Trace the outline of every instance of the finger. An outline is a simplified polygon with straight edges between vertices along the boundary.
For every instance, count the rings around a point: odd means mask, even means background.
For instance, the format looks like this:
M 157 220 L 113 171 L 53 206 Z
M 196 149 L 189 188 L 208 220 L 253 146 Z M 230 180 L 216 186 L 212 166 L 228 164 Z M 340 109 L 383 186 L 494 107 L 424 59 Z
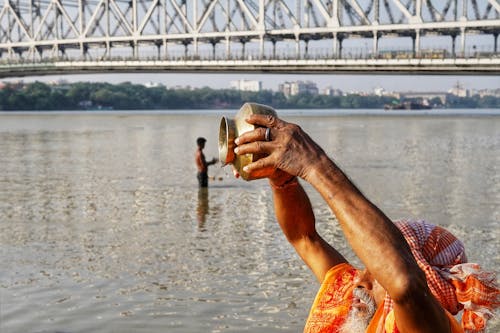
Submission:
M 238 171 L 235 167 L 234 165 L 231 165 L 232 170 L 233 174 L 233 175 L 235 178 L 239 178 L 240 176 L 239 172 Z
M 247 165 L 242 169 L 249 174 L 251 174 L 255 171 L 257 171 L 266 168 L 275 168 L 275 166 L 273 162 L 273 159 L 269 157 L 263 157 L 254 162 Z
M 271 115 L 251 114 L 246 120 L 248 123 L 265 127 L 275 128 L 286 123 L 284 121 L 278 118 Z
M 250 131 L 241 134 L 238 138 L 235 139 L 235 143 L 238 145 L 244 144 L 249 142 L 258 141 L 264 141 L 265 139 L 265 134 L 266 128 L 262 127 L 260 127 Z
M 273 143 L 271 142 L 259 141 L 255 141 L 245 144 L 239 146 L 234 149 L 235 154 L 239 155 L 250 154 L 267 154 L 271 153 L 273 149 L 272 148 Z

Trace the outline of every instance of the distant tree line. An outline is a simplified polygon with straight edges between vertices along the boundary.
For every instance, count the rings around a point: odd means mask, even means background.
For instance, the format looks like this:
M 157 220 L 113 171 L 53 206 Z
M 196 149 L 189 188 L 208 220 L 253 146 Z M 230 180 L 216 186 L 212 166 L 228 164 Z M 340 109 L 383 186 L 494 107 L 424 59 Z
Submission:
M 128 110 L 208 109 L 236 109 L 246 102 L 253 102 L 265 104 L 281 109 L 317 109 L 321 108 L 330 109 L 340 108 L 345 109 L 381 109 L 386 104 L 397 102 L 394 98 L 385 96 L 351 94 L 344 96 L 336 96 L 301 94 L 287 98 L 283 93 L 266 90 L 259 92 L 251 92 L 228 89 L 217 90 L 208 88 L 193 89 L 167 89 L 163 87 L 148 87 L 127 82 L 119 84 L 82 82 L 62 85 L 51 85 L 40 82 L 23 84 L 6 84 L 0 91 L 0 110 L 78 110 L 101 109 Z M 500 98 L 493 96 L 483 96 L 476 95 L 468 98 L 453 97 L 447 100 L 444 106 L 439 99 L 431 101 L 435 107 L 464 108 L 500 108 Z

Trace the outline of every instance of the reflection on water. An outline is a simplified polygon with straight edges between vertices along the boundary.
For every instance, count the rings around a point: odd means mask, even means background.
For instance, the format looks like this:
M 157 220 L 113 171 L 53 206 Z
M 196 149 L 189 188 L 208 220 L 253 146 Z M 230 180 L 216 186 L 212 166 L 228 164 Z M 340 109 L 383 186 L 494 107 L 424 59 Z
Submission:
M 209 209 L 208 192 L 208 188 L 204 187 L 200 187 L 198 190 L 198 200 L 197 211 L 198 225 L 201 231 L 202 229 L 203 231 L 206 220 L 206 219 Z
M 265 181 L 246 182 L 233 179 L 230 170 L 211 167 L 208 173 L 215 178 L 208 189 L 198 190 L 193 156 L 196 136 L 207 137 L 206 155 L 215 157 L 219 115 L 117 114 L 52 114 L 0 115 L 0 246 L 3 266 L 0 272 L 0 332 L 111 332 L 239 332 L 244 328 L 252 332 L 296 332 L 301 330 L 317 286 L 312 275 L 297 257 L 282 235 L 274 219 L 270 192 Z M 500 136 L 498 117 L 320 117 L 288 116 L 290 120 L 298 122 L 339 162 L 366 194 L 392 218 L 418 217 L 447 226 L 466 242 L 469 258 L 499 271 Z M 311 195 L 320 232 L 353 259 L 329 210 L 315 192 L 306 187 Z M 498 324 L 490 332 L 498 331 Z

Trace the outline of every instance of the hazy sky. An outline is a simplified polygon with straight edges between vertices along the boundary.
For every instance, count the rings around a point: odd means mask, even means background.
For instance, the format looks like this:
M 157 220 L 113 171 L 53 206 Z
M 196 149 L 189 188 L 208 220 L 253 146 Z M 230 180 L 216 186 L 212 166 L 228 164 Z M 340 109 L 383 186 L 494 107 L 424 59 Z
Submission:
M 127 81 L 134 83 L 158 82 L 170 87 L 179 85 L 183 86 L 221 88 L 229 88 L 232 80 L 242 79 L 262 81 L 264 89 L 277 90 L 278 84 L 285 81 L 309 80 L 317 83 L 320 89 L 329 86 L 346 91 L 373 91 L 374 88 L 381 87 L 389 91 L 446 91 L 458 82 L 466 88 L 471 89 L 500 89 L 500 76 L 481 76 L 475 75 L 453 76 L 389 75 L 342 75 L 326 74 L 322 75 L 290 74 L 208 74 L 202 73 L 196 74 L 172 73 L 166 74 L 130 73 L 132 74 L 100 74 L 30 77 L 4 80 L 8 81 L 21 79 L 27 82 L 36 80 L 45 82 L 62 79 L 72 82 L 80 81 L 121 83 Z

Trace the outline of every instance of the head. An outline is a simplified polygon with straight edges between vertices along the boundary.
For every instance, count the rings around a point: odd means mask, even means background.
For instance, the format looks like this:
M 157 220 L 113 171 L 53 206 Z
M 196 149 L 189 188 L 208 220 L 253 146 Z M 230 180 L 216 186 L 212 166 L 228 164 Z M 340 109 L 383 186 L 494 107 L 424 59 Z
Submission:
M 353 292 L 353 303 L 345 322 L 342 327 L 340 333 L 364 333 L 372 318 L 378 306 L 383 302 L 386 292 L 382 287 L 373 277 L 368 270 L 365 269 L 358 274 L 354 281 L 355 285 Z
M 198 147 L 202 149 L 205 147 L 205 142 L 207 141 L 206 139 L 202 137 L 198 137 L 196 142 L 197 142 Z

